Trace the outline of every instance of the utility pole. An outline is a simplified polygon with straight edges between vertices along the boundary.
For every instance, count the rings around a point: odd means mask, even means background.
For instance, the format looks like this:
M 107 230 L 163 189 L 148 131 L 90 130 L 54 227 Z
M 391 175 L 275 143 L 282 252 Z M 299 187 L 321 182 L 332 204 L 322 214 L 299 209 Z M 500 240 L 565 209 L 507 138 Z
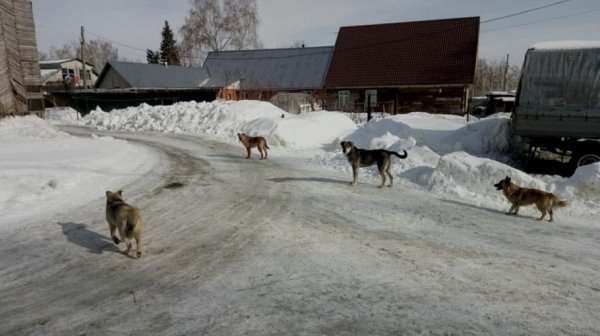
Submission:
M 509 54 L 507 54 L 506 61 L 503 78 L 503 91 L 506 91 L 507 78 L 507 73 L 509 65 Z
M 87 73 L 86 69 L 85 50 L 84 52 L 85 47 L 84 28 L 84 26 L 81 26 L 80 50 L 82 65 L 82 72 L 81 76 L 83 80 L 83 89 L 87 88 Z

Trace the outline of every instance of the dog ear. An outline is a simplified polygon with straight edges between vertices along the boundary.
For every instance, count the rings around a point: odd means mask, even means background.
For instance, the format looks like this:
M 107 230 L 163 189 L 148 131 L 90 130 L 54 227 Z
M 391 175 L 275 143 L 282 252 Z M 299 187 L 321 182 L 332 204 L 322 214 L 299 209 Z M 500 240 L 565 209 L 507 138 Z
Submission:
M 122 196 L 123 191 L 121 190 L 119 190 L 116 192 L 117 196 L 118 194 L 121 198 Z
M 106 197 L 108 198 L 111 194 L 113 192 L 109 191 L 106 191 Z
M 505 180 L 508 182 L 512 181 L 510 180 L 512 179 L 508 176 L 506 176 Z

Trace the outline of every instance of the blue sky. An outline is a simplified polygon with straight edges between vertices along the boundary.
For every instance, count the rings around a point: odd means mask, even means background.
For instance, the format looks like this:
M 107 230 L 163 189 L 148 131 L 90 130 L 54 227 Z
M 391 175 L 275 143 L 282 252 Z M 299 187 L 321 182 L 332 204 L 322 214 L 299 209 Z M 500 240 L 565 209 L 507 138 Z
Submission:
M 549 4 L 558 0 L 317 0 L 256 0 L 261 21 L 259 36 L 265 48 L 287 47 L 297 41 L 304 41 L 307 46 L 334 45 L 339 26 L 345 26 L 471 16 L 480 16 L 482 21 Z M 145 52 L 137 49 L 159 49 L 160 33 L 165 19 L 176 32 L 183 23 L 190 5 L 189 0 L 61 0 L 57 1 L 33 0 L 33 8 L 39 49 L 46 52 L 51 45 L 59 46 L 78 38 L 81 25 L 85 25 L 88 39 L 100 37 L 113 41 L 120 55 L 132 60 L 145 60 Z M 510 53 L 511 63 L 521 63 L 527 47 L 539 41 L 558 40 L 600 40 L 600 0 L 573 0 L 555 6 L 498 21 L 482 24 L 479 45 L 480 57 L 503 59 Z

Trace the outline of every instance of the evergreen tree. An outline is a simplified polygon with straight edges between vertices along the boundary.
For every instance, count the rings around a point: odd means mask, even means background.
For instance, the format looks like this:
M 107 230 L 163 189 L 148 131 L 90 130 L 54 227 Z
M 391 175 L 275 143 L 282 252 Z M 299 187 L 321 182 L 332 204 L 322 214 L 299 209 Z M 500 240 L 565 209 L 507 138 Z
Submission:
M 153 51 L 149 49 L 147 49 L 147 56 L 146 56 L 148 64 L 158 64 L 160 61 L 160 56 L 161 56 L 159 51 Z
M 164 25 L 162 32 L 162 39 L 160 47 L 160 60 L 162 63 L 166 63 L 170 65 L 181 65 L 179 54 L 173 32 L 170 27 L 167 20 Z

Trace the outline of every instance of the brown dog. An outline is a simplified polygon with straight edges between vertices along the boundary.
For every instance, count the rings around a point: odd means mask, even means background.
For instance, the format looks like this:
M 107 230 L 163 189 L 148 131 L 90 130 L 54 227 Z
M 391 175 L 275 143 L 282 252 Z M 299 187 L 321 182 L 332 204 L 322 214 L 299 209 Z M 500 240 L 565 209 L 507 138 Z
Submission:
M 271 149 L 268 146 L 265 138 L 261 136 L 257 136 L 255 137 L 246 135 L 245 133 L 237 133 L 238 138 L 242 143 L 245 147 L 247 151 L 247 159 L 249 159 L 251 154 L 251 148 L 256 147 L 261 155 L 261 160 L 267 160 L 267 149 Z
M 552 193 L 530 188 L 523 188 L 511 181 L 511 177 L 507 177 L 494 185 L 498 190 L 502 190 L 505 197 L 511 203 L 511 207 L 506 214 L 508 215 L 512 214 L 517 216 L 520 206 L 525 206 L 535 204 L 538 209 L 541 213 L 541 217 L 537 220 L 542 220 L 545 216 L 547 212 L 550 216 L 549 221 L 553 221 L 553 207 L 563 207 L 568 206 L 568 202 L 560 199 Z

